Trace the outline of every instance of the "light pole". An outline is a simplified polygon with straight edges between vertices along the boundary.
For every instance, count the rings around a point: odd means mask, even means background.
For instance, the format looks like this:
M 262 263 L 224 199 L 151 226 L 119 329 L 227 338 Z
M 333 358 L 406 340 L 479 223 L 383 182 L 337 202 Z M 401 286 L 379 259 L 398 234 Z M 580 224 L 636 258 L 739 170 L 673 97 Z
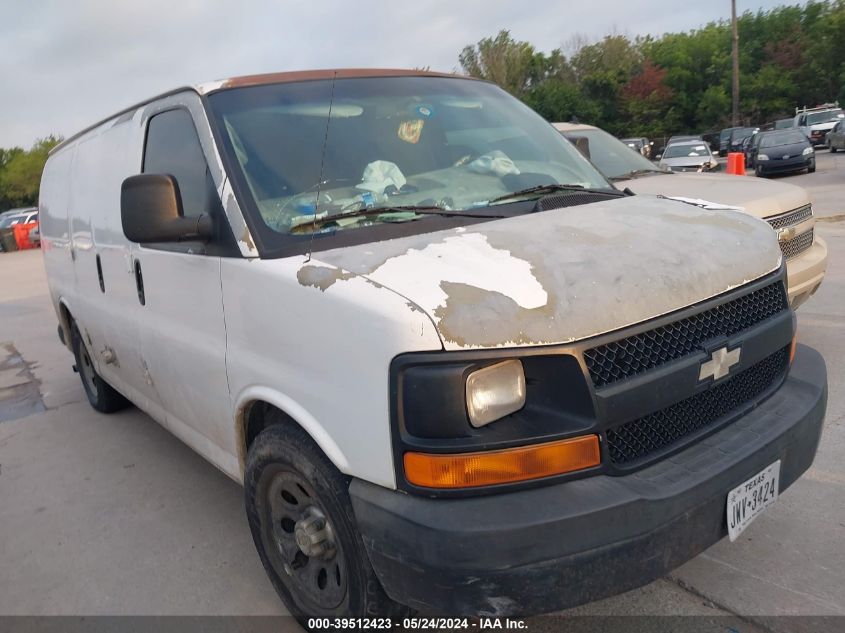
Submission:
M 732 14 L 731 18 L 732 32 L 732 64 L 733 68 L 732 81 L 732 127 L 738 127 L 740 118 L 739 113 L 739 58 L 738 41 L 739 43 L 736 10 L 736 0 L 731 0 L 731 10 Z

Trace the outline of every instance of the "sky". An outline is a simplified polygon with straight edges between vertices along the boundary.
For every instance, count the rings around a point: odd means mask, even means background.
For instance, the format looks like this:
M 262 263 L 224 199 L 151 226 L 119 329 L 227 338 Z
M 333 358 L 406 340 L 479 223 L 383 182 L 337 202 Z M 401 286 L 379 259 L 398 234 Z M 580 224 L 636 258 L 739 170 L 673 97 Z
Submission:
M 140 100 L 180 86 L 238 75 L 287 70 L 347 67 L 426 67 L 442 71 L 458 70 L 458 53 L 465 46 L 507 28 L 515 39 L 528 41 L 544 52 L 567 45 L 577 34 L 593 41 L 611 32 L 633 35 L 685 31 L 730 15 L 730 1 L 682 2 L 675 0 L 544 0 L 405 0 L 87 0 L 0 0 L 0 147 L 29 146 L 38 138 L 53 134 L 69 135 Z M 738 11 L 768 9 L 783 4 L 797 4 L 800 0 L 738 0 Z

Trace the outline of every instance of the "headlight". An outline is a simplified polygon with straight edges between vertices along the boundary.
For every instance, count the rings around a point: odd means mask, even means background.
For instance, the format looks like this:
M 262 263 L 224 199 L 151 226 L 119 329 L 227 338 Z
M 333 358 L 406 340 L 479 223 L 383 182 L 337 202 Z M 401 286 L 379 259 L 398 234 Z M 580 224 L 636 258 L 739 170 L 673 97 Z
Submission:
M 466 379 L 466 400 L 467 410 L 471 424 L 475 427 L 481 427 L 521 409 L 525 405 L 526 393 L 525 377 L 522 363 L 518 360 L 509 360 L 472 372 Z
M 803 150 L 802 155 L 809 155 L 814 153 L 814 149 L 812 147 L 808 147 Z
M 770 159 L 769 158 L 767 155 L 763 154 L 758 154 L 757 156 L 757 160 L 765 161 Z

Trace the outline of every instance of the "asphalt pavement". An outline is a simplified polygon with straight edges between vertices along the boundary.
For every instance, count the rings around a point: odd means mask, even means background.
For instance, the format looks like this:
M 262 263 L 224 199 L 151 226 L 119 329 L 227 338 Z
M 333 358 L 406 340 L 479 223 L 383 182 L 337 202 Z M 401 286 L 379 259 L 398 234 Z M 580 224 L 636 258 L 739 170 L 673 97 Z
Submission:
M 265 575 L 253 547 L 244 515 L 241 489 L 136 408 L 108 416 L 93 412 L 86 401 L 69 352 L 58 343 L 40 252 L 0 253 L 0 608 L 0 615 L 273 615 L 286 613 Z M 830 392 L 825 429 L 814 466 L 733 543 L 723 540 L 667 577 L 635 591 L 568 611 L 573 615 L 696 615 L 729 617 L 720 630 L 801 631 L 802 622 L 772 616 L 845 614 L 845 461 L 845 325 L 845 155 L 822 151 L 818 155 L 817 173 L 780 178 L 808 188 L 820 220 L 816 230 L 829 242 L 829 270 L 819 292 L 798 310 L 799 340 L 823 352 L 828 365 Z M 532 629 L 550 628 L 553 621 L 535 617 Z

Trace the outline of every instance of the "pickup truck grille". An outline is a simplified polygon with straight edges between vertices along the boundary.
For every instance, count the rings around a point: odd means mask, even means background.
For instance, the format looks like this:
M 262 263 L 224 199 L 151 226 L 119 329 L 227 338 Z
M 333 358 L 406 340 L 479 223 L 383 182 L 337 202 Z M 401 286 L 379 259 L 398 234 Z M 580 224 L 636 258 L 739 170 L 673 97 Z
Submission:
M 811 205 L 805 205 L 805 206 L 778 216 L 770 218 L 766 221 L 775 229 L 782 228 L 799 224 L 811 218 L 813 214 Z
M 780 247 L 784 258 L 788 260 L 797 256 L 807 250 L 812 246 L 814 239 L 814 229 L 811 229 L 799 235 L 788 241 L 780 242 Z
M 724 381 L 668 407 L 608 430 L 606 436 L 611 463 L 623 465 L 664 449 L 694 433 L 718 428 L 720 421 L 725 422 L 741 412 L 744 405 L 751 405 L 784 375 L 788 366 L 789 347 L 785 347 L 747 369 Z
M 637 375 L 676 359 L 701 350 L 703 343 L 717 336 L 733 336 L 789 308 L 782 281 L 778 280 L 768 285 L 699 313 L 638 334 L 589 349 L 584 352 L 584 358 L 594 385 L 600 387 Z

